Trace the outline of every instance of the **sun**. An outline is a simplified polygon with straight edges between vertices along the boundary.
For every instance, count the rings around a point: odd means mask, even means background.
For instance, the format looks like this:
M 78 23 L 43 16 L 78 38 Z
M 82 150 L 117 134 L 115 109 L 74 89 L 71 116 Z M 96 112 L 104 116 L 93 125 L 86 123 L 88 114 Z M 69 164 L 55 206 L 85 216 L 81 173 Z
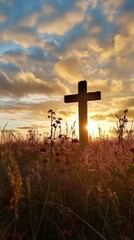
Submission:
M 96 122 L 89 119 L 88 122 L 88 124 L 86 128 L 88 129 L 88 135 L 93 135 L 97 134 L 97 129 Z

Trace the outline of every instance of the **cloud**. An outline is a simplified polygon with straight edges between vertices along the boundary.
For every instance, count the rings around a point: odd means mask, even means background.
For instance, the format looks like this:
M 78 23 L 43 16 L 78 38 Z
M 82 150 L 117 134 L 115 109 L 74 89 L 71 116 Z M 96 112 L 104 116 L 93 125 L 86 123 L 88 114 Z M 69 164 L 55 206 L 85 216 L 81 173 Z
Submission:
M 115 93 L 121 92 L 123 89 L 123 82 L 122 81 L 117 79 L 113 79 L 111 85 L 111 91 Z
M 127 27 L 126 31 L 122 33 L 118 34 L 115 34 L 113 41 L 113 45 L 111 45 L 108 47 L 104 47 L 99 45 L 99 44 L 100 43 L 95 40 L 91 40 L 90 42 L 87 46 L 87 48 L 83 54 L 81 51 L 81 61 L 85 64 L 81 64 L 81 70 L 83 74 L 86 79 L 97 79 L 98 77 L 98 85 L 99 83 L 99 79 L 104 79 L 104 83 L 108 79 L 112 81 L 112 85 L 115 84 L 115 79 L 119 79 L 120 85 L 122 85 L 122 89 L 126 90 L 123 86 L 123 82 L 126 81 L 126 78 L 131 78 L 134 72 L 133 69 L 133 47 L 134 43 L 133 42 L 133 23 L 130 23 Z M 109 80 L 108 83 L 110 82 Z
M 40 60 L 38 61 L 45 61 L 46 63 L 46 61 L 50 62 L 54 62 L 58 60 L 58 58 L 50 53 L 50 52 L 45 51 L 43 48 L 35 47 L 34 46 L 32 47 L 27 49 L 28 53 L 28 55 L 27 53 L 28 57 L 32 59 L 32 61 L 36 60 L 36 61 Z
M 63 35 L 79 23 L 83 21 L 85 15 L 85 11 L 87 6 L 87 2 L 85 1 L 81 1 L 77 0 L 79 1 L 68 1 L 68 3 L 61 4 L 63 3 L 59 2 L 57 9 L 54 9 L 53 6 L 48 5 L 44 7 L 44 22 L 43 20 L 43 16 L 42 18 L 38 24 L 37 31 L 42 34 L 46 33 L 50 34 Z M 51 18 L 46 18 L 46 13 L 48 16 L 48 13 L 51 14 Z M 47 12 L 47 8 L 49 8 L 49 12 Z M 59 12 L 59 14 L 56 13 Z
M 123 2 L 119 7 L 120 15 L 123 11 L 123 13 L 130 12 L 134 10 L 134 2 L 131 0 L 124 0 Z
M 13 66 L 14 67 L 14 71 L 17 70 L 25 72 L 31 72 L 37 76 L 37 78 L 44 78 L 47 74 L 47 79 L 52 79 L 57 78 L 53 68 L 54 64 L 58 59 L 57 57 L 52 55 L 51 52 L 48 52 L 41 48 L 32 46 L 34 47 L 26 48 L 27 49 L 18 48 L 11 50 L 7 51 L 3 54 L 2 63 L 3 71 L 9 75 L 9 76 L 13 75 L 13 71 L 11 71 L 9 72 L 7 68 L 6 68 L 9 64 Z M 15 77 L 16 78 L 17 77 L 13 76 L 11 77 Z
M 43 23 L 39 24 L 38 28 L 38 32 L 41 34 L 47 33 L 50 34 L 55 34 L 62 35 L 69 31 L 72 28 L 77 24 L 83 20 L 84 14 L 84 13 L 80 11 L 73 10 L 69 12 L 68 12 L 62 16 L 62 15 L 57 17 L 50 21 L 46 23 Z
M 58 115 L 60 116 L 67 117 L 65 118 L 69 117 L 70 118 L 72 116 L 76 115 L 76 111 L 70 108 L 71 109 L 63 110 L 58 110 Z
M 46 129 L 47 128 L 48 130 L 48 126 L 39 125 L 33 124 L 35 125 L 32 124 L 28 126 L 25 126 L 17 127 L 17 129 L 24 130 L 37 129 L 41 128 Z
M 131 97 L 132 96 L 128 97 L 122 98 L 124 97 L 120 98 L 116 98 L 115 101 L 116 105 L 117 104 L 117 102 L 121 109 L 122 108 L 124 107 L 126 109 L 127 108 L 128 109 L 133 107 L 134 109 L 134 100 L 133 96 Z
M 62 78 L 70 82 L 70 83 L 74 83 L 80 81 L 78 80 L 82 79 L 82 75 L 80 69 L 80 58 L 77 56 L 69 56 L 71 57 L 65 58 L 64 59 L 60 61 L 55 64 L 55 70 L 61 78 Z
M 18 72 L 16 79 L 12 80 L 8 80 L 10 79 L 3 73 L 0 74 L 0 92 L 1 96 L 7 95 L 11 97 L 16 97 L 18 98 L 32 94 L 43 94 L 49 96 L 55 96 L 62 95 L 66 94 L 67 90 L 67 88 L 57 79 L 53 80 L 53 83 L 45 80 L 43 79 L 36 78 L 36 77 L 33 73 L 29 72 L 20 72 L 19 74 Z
M 113 20 L 117 17 L 118 9 L 121 5 L 123 2 L 123 0 L 119 0 L 113 1 L 114 0 L 110 0 L 108 1 L 102 1 L 103 3 L 103 12 L 106 17 L 108 20 L 108 21 L 112 22 L 110 21 L 115 21 Z
M 7 74 L 5 74 L 2 72 L 0 72 L 0 93 L 2 93 L 4 91 L 7 95 L 8 91 L 9 90 L 11 89 L 11 82 L 10 81 L 6 75 Z
M 106 120 L 107 116 L 108 115 L 102 114 L 96 114 L 91 116 L 90 115 L 90 119 L 94 121 L 102 121 Z
M 56 10 L 53 5 L 52 7 L 50 4 L 45 4 L 47 5 L 42 6 L 42 10 L 40 11 L 32 12 L 29 14 L 25 16 L 25 18 L 20 19 L 18 25 L 22 27 L 27 27 L 31 28 L 35 27 L 35 29 L 38 24 L 38 21 L 42 20 L 43 18 L 44 22 L 45 22 L 47 18 L 51 16 L 55 13 Z
M 50 122 L 48 118 L 48 111 L 49 109 L 53 109 L 55 111 L 56 115 L 56 117 L 61 117 L 61 114 L 63 117 L 63 121 L 64 119 L 64 115 L 62 115 L 59 111 L 59 108 L 64 110 L 63 107 L 63 101 L 61 100 L 57 100 L 54 98 L 48 101 L 45 100 L 41 102 L 33 102 L 32 99 L 34 98 L 30 97 L 29 100 L 30 101 L 22 100 L 18 101 L 13 99 L 5 100 L 6 99 L 1 100 L 0 110 L 1 116 L 5 118 L 5 120 L 4 122 L 10 119 L 12 121 L 14 121 L 14 124 L 18 122 L 18 121 L 22 122 L 22 121 L 29 124 L 38 123 L 38 125 L 43 124 L 41 123 L 39 122 L 44 122 L 44 125 L 47 125 L 48 127 L 49 122 Z M 22 126 L 23 122 L 21 125 Z
M 20 28 L 16 29 L 13 26 L 13 28 L 9 30 L 10 29 L 6 29 L 1 32 L 1 39 L 0 41 L 4 43 L 13 42 L 18 45 L 24 47 L 24 48 L 29 47 L 32 45 L 41 45 L 41 40 L 37 35 L 36 36 L 34 32 L 30 31 L 30 29 L 21 29 L 23 28 L 19 29 Z
M 0 13 L 0 25 L 2 23 L 6 20 L 6 16 L 1 12 Z
M 63 98 L 64 94 L 73 93 L 77 93 L 77 82 L 83 79 L 87 79 L 89 91 L 95 91 L 100 90 L 102 93 L 102 100 L 90 102 L 89 109 L 89 114 L 93 114 L 93 119 L 98 118 L 107 120 L 112 119 L 112 111 L 115 112 L 125 106 L 133 111 L 133 101 L 134 85 L 133 80 L 134 72 L 133 68 L 134 56 L 134 27 L 133 14 L 134 6 L 133 1 L 129 0 L 104 1 L 96 0 L 82 0 L 72 0 L 64 1 L 54 0 L 38 1 L 34 0 L 30 1 L 8 1 L 0 0 L 0 28 L 1 32 L 0 47 L 0 96 L 5 98 L 10 97 L 11 104 L 6 105 L 6 99 L 3 103 L 3 112 L 4 110 L 4 105 L 11 115 L 11 110 L 15 112 L 17 117 L 17 110 L 22 113 L 26 112 L 24 117 L 28 122 L 28 117 L 34 117 L 35 112 L 40 120 L 44 118 L 43 108 L 46 112 L 48 107 L 56 109 L 62 115 L 68 117 L 73 115 L 77 105 L 63 105 Z M 42 104 L 34 96 L 38 95 L 45 96 L 46 100 Z M 16 104 L 16 99 L 20 100 L 25 97 L 30 99 L 19 105 Z M 31 99 L 36 99 L 38 104 L 30 103 Z M 50 101 L 51 98 L 60 101 Z
M 49 83 L 49 81 L 42 79 L 37 79 L 33 73 L 26 72 L 22 72 L 18 74 L 18 77 L 15 83 L 16 89 L 16 94 L 19 93 L 19 96 L 24 95 L 37 93 L 38 94 L 43 94 L 51 96 L 52 95 L 62 95 L 66 93 L 66 87 L 58 80 L 53 81 L 53 82 Z
M 133 76 L 130 80 L 130 86 L 133 92 L 134 92 L 134 78 Z
M 113 111 L 113 112 L 102 113 L 98 114 L 94 114 L 90 116 L 90 119 L 94 121 L 100 121 L 115 122 L 115 123 L 119 120 L 116 117 L 116 115 L 120 115 L 122 118 L 124 115 L 124 110 L 127 108 L 123 108 L 122 106 L 122 108 L 114 110 Z M 134 108 L 129 108 L 128 110 L 127 117 L 128 121 L 132 121 L 134 116 Z
M 98 90 L 103 91 L 103 93 L 107 92 L 109 87 L 108 82 L 107 80 L 99 79 L 92 79 L 94 80 L 89 79 L 88 81 L 89 91 L 97 91 Z
M 39 14 L 40 13 L 35 12 L 37 13 L 32 13 L 29 15 L 28 15 L 24 18 L 20 19 L 19 23 L 17 24 L 21 27 L 26 27 L 33 28 L 36 24 L 38 20 Z
M 14 73 L 20 71 L 20 68 L 13 64 L 9 62 L 1 62 L 0 60 L 0 66 L 1 70 L 5 72 L 6 70 L 6 72 L 10 72 Z

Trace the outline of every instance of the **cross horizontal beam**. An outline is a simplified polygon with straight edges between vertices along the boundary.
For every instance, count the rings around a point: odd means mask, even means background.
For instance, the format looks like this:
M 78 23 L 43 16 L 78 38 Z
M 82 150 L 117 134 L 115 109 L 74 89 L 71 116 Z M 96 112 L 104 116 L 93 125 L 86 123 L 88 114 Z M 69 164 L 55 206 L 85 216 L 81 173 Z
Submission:
M 81 96 L 77 94 L 69 95 L 65 95 L 64 98 L 64 102 L 66 103 L 79 102 L 84 99 L 84 100 L 88 101 L 99 100 L 101 99 L 101 92 L 99 91 L 95 91 L 97 92 L 90 92 L 86 93 L 86 95 Z

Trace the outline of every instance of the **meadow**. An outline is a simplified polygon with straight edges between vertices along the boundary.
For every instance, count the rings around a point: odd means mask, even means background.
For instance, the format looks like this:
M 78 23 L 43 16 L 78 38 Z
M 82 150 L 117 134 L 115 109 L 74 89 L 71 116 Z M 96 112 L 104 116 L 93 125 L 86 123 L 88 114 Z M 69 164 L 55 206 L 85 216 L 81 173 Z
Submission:
M 88 145 L 83 150 L 79 145 L 78 140 L 69 138 L 61 133 L 59 137 L 52 140 L 52 136 L 48 138 L 47 137 L 42 141 L 35 138 L 30 138 L 25 140 L 21 139 L 7 138 L 1 139 L 0 152 L 0 240 L 102 240 L 130 240 L 134 239 L 134 220 L 133 216 L 134 210 L 134 136 L 132 128 L 125 137 L 119 130 L 116 138 L 111 139 L 100 134 L 95 140 L 90 139 Z M 2 130 L 2 138 L 4 135 L 5 130 Z

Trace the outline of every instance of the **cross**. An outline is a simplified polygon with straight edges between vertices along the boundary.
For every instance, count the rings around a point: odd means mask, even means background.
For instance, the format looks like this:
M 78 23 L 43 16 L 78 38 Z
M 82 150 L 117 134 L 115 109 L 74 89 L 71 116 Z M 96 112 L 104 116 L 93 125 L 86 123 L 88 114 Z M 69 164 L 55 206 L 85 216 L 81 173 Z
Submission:
M 87 121 L 87 101 L 98 100 L 102 99 L 101 98 L 101 93 L 100 91 L 92 92 L 87 92 L 87 83 L 85 80 L 83 81 L 78 82 L 78 94 L 68 95 L 64 96 L 64 102 L 67 103 L 78 102 L 79 106 L 78 105 L 79 113 L 79 137 L 80 145 L 86 145 L 88 142 L 88 138 Z

